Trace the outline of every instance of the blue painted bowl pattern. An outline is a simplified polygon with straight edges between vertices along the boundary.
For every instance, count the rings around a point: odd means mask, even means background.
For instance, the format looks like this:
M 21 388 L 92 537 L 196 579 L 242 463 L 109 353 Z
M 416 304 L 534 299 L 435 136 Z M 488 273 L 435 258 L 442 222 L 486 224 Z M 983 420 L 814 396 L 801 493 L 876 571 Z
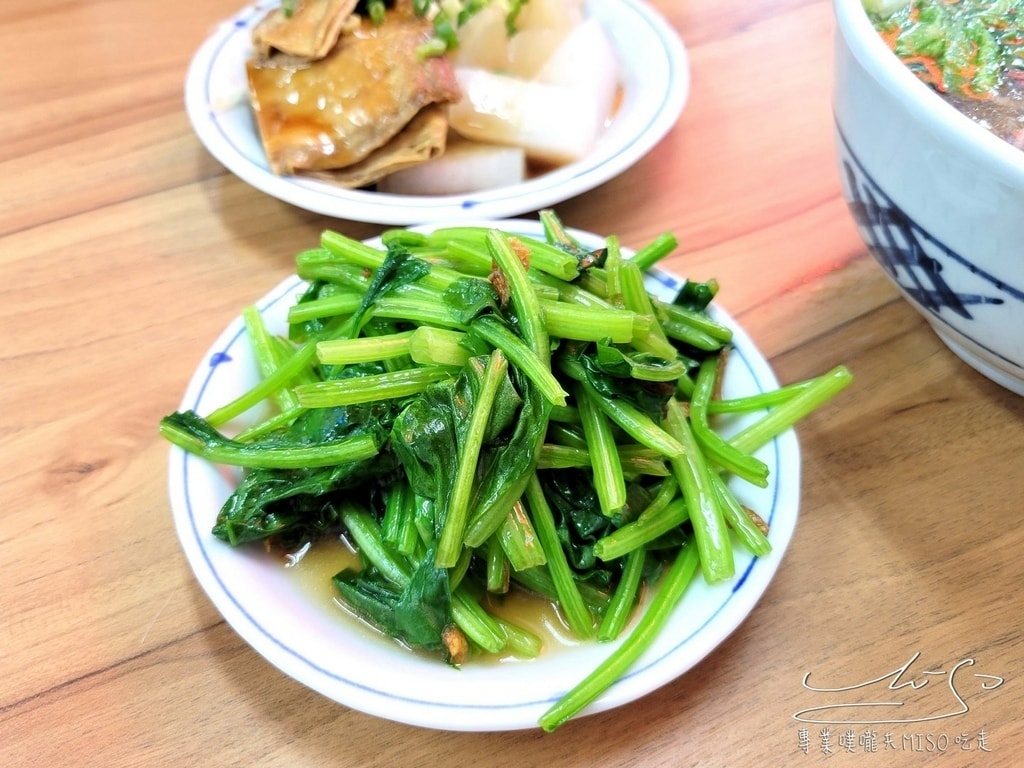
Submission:
M 948 313 L 967 321 L 975 320 L 980 306 L 1024 302 L 1024 289 L 1006 283 L 939 241 L 908 215 L 887 195 L 864 167 L 838 128 L 841 176 L 848 206 L 870 252 L 900 288 L 929 315 L 948 324 Z M 987 350 L 987 345 L 971 337 L 969 323 L 957 322 L 956 330 Z M 951 285 L 975 286 L 975 292 L 956 291 Z M 970 274 L 971 278 L 961 279 L 964 271 Z

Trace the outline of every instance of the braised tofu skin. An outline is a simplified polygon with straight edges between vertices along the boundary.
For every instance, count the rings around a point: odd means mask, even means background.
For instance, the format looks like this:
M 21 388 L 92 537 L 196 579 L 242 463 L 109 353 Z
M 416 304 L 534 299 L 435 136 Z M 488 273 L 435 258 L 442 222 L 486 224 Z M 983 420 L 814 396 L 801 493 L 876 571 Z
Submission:
M 310 60 L 324 58 L 333 48 L 346 25 L 359 21 L 352 16 L 359 0 L 304 0 L 289 16 L 280 6 L 267 14 L 253 30 L 252 38 L 257 55 L 264 58 L 278 52 Z
M 311 59 L 287 53 L 257 54 L 247 63 L 249 90 L 260 134 L 272 170 L 276 173 L 330 172 L 364 163 L 351 173 L 332 176 L 337 182 L 349 187 L 366 185 L 399 168 L 443 153 L 447 129 L 442 110 L 433 110 L 428 118 L 409 125 L 424 108 L 456 102 L 461 93 L 447 57 L 419 57 L 416 50 L 432 37 L 432 24 L 410 12 L 390 11 L 379 25 L 357 16 L 341 30 L 333 47 L 321 58 Z M 409 143 L 385 149 L 393 141 Z M 388 163 L 394 157 L 395 168 Z
M 373 184 L 398 171 L 413 167 L 443 154 L 447 151 L 449 122 L 442 106 L 432 105 L 421 110 L 397 135 L 384 145 L 370 153 L 365 159 L 346 167 L 320 172 L 309 172 L 314 175 L 348 188 L 358 188 Z

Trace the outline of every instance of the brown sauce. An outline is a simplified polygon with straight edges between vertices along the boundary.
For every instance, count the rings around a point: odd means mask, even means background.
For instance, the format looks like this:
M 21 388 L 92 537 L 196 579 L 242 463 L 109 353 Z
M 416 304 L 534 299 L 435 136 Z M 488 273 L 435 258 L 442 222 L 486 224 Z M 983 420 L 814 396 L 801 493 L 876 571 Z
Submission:
M 340 600 L 332 581 L 333 575 L 346 568 L 360 568 L 360 558 L 343 539 L 339 537 L 320 541 L 301 552 L 284 556 L 282 565 L 299 586 L 302 594 L 308 595 L 311 601 L 323 606 L 323 610 L 339 618 L 339 626 L 364 630 L 369 626 L 349 611 Z M 535 634 L 541 639 L 543 655 L 577 646 L 581 642 L 576 639 L 555 607 L 550 601 L 520 588 L 514 588 L 506 595 L 489 595 L 486 607 L 488 611 Z M 507 663 L 525 661 L 510 654 L 485 654 L 471 658 L 471 663 Z M 393 641 L 372 627 L 384 643 Z

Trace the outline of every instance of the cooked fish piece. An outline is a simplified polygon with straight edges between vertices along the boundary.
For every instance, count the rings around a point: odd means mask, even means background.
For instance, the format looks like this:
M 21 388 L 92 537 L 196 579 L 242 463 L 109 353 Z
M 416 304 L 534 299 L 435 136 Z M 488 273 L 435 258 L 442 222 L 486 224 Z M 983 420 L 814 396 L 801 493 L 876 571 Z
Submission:
M 310 60 L 318 59 L 327 55 L 335 45 L 346 24 L 358 23 L 358 19 L 351 16 L 359 0 L 302 0 L 288 17 L 280 6 L 267 14 L 254 28 L 252 36 L 254 47 L 259 57 L 266 58 L 278 52 Z
M 444 57 L 419 58 L 415 50 L 433 36 L 430 22 L 414 15 L 391 11 L 379 26 L 363 19 L 354 31 L 342 35 L 334 49 L 325 58 L 312 62 L 298 62 L 292 57 L 273 57 L 266 61 L 256 56 L 247 63 L 248 84 L 260 134 L 272 170 L 279 174 L 342 168 L 363 160 L 393 138 L 426 105 L 456 102 L 461 94 L 449 61 Z

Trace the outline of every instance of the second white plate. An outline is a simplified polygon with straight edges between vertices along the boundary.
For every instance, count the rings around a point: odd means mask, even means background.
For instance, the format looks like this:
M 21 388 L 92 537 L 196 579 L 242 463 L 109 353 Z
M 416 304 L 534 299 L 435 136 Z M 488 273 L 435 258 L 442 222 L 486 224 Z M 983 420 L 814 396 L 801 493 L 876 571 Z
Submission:
M 247 183 L 283 201 L 317 213 L 349 220 L 402 225 L 454 219 L 504 218 L 544 208 L 594 188 L 626 170 L 648 153 L 675 125 L 687 100 L 690 82 L 689 63 L 684 44 L 662 16 L 640 0 L 586 0 L 586 14 L 599 20 L 612 39 L 621 61 L 623 96 L 618 112 L 591 154 L 583 159 L 518 184 L 465 195 L 427 196 L 394 195 L 365 190 L 350 190 L 325 181 L 297 176 L 277 176 L 270 171 L 249 104 L 244 64 L 251 54 L 251 27 L 279 2 L 275 0 L 260 0 L 220 24 L 194 55 L 186 78 L 185 93 L 186 111 L 199 138 L 217 160 Z

